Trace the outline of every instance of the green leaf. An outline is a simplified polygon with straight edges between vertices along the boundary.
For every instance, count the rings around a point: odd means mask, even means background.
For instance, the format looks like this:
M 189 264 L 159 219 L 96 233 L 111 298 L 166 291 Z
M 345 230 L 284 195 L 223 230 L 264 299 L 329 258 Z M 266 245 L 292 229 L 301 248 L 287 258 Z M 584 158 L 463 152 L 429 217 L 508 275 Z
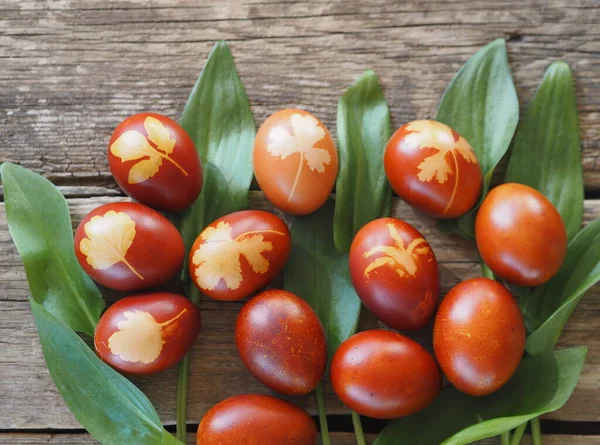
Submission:
M 426 409 L 414 415 L 391 422 L 378 437 L 373 445 L 461 445 L 497 435 L 515 428 L 536 417 L 561 408 L 566 402 L 575 388 L 584 363 L 587 348 L 579 347 L 541 354 L 533 357 L 525 358 L 509 382 L 494 394 L 484 397 L 473 397 L 463 394 L 451 387 L 445 388 L 437 399 Z
M 337 131 L 340 160 L 340 167 L 337 179 L 334 224 L 334 239 L 336 248 L 342 252 L 348 252 L 352 241 L 358 230 L 371 220 L 389 215 L 390 210 L 391 190 L 383 169 L 383 154 L 391 133 L 390 112 L 376 75 L 373 71 L 366 71 L 346 92 L 339 101 L 337 116 Z
M 204 182 L 200 196 L 190 208 L 172 218 L 182 235 L 188 251 L 204 227 L 219 217 L 248 207 L 248 192 L 253 176 L 251 156 L 255 133 L 255 124 L 246 93 L 238 74 L 229 48 L 225 42 L 218 42 L 213 49 L 192 91 L 181 116 L 180 123 L 193 139 L 203 164 L 204 172 Z M 189 284 L 188 267 L 184 266 L 184 280 Z M 192 293 L 198 294 L 194 286 L 189 286 Z
M 481 49 L 467 61 L 450 83 L 441 100 L 436 119 L 448 125 L 466 138 L 476 153 L 484 178 L 484 185 L 480 203 L 486 195 L 495 168 L 506 152 L 514 134 L 519 119 L 519 104 L 508 63 L 505 40 L 497 39 Z M 440 222 L 443 231 L 457 233 L 469 238 L 473 238 L 473 223 L 476 212 L 473 210 L 457 220 L 452 220 Z
M 536 288 L 521 298 L 522 309 L 529 329 L 533 331 L 527 340 L 526 348 L 530 355 L 552 350 L 558 340 L 563 329 L 576 306 L 585 293 L 600 280 L 600 219 L 597 219 L 579 232 L 569 244 L 567 256 L 563 265 L 555 277 L 543 285 Z
M 105 445 L 140 444 L 138 445 L 182 444 L 165 431 L 155 410 L 145 395 L 130 382 L 99 359 L 79 336 L 34 300 L 30 300 L 44 355 L 51 376 L 67 405 L 80 423 L 97 440 Z
M 581 145 L 578 115 L 572 76 L 569 66 L 563 62 L 554 62 L 548 68 L 523 120 L 517 130 L 504 182 L 515 182 L 529 185 L 544 194 L 558 209 L 565 223 L 570 240 L 580 229 L 583 215 L 584 189 L 581 156 Z
M 323 207 L 313 214 L 302 217 L 295 217 L 291 223 L 292 251 L 284 272 L 284 288 L 306 300 L 318 314 L 325 328 L 327 337 L 327 349 L 330 358 L 342 342 L 356 332 L 360 310 L 360 301 L 353 288 L 350 277 L 348 265 L 348 255 L 337 251 L 334 246 L 332 229 L 334 208 L 331 198 Z
M 23 261 L 32 297 L 52 314 L 73 330 L 93 336 L 96 324 L 104 307 L 104 302 L 98 288 L 83 270 L 76 259 L 74 249 L 72 224 L 66 200 L 54 185 L 43 177 L 15 164 L 5 163 L 0 166 L 0 172 L 4 188 L 5 202 L 9 230 Z

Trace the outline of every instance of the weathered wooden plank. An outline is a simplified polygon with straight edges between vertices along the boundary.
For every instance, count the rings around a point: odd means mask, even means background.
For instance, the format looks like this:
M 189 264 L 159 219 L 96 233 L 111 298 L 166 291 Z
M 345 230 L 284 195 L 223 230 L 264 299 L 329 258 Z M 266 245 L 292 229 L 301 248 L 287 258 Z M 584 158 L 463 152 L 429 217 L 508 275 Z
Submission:
M 0 444 L 13 445 L 90 445 L 99 443 L 87 435 L 81 434 L 24 434 L 6 433 L 0 435 Z M 544 443 L 547 445 L 597 445 L 600 441 L 600 436 L 583 436 L 561 435 L 544 435 Z M 338 445 L 356 445 L 356 440 L 353 433 L 331 433 L 331 439 L 333 444 Z M 481 445 L 499 445 L 499 440 L 493 438 L 476 442 L 475 443 Z M 187 441 L 189 445 L 195 443 L 195 434 L 189 433 Z M 531 445 L 532 443 L 530 436 L 525 436 L 522 442 L 523 445 Z M 370 434 L 365 437 L 368 443 L 372 444 L 375 439 L 376 435 Z
M 32 317 L 26 300 L 28 289 L 23 269 L 9 234 L 3 204 L 0 204 L 0 273 L 0 410 L 0 429 L 76 428 L 78 424 L 64 405 L 45 368 Z M 202 301 L 203 329 L 192 356 L 189 420 L 199 419 L 212 405 L 229 396 L 247 392 L 269 393 L 247 373 L 238 357 L 234 342 L 233 327 L 241 302 L 218 302 L 207 299 Z M 596 421 L 600 420 L 600 340 L 597 335 L 600 325 L 600 286 L 596 286 L 583 300 L 566 329 L 560 346 L 589 345 L 589 356 L 577 389 L 566 408 L 550 416 L 557 419 Z M 450 238 L 440 234 L 431 220 L 414 212 L 405 204 L 395 198 L 393 205 L 393 214 L 410 222 L 427 236 L 440 262 L 444 292 L 463 279 L 479 275 L 476 250 L 467 242 L 457 238 Z M 135 380 L 154 402 L 163 420 L 170 424 L 174 422 L 176 385 L 176 370 L 169 370 L 157 376 Z M 69 203 L 75 224 L 90 210 L 100 204 L 115 201 L 115 197 L 114 198 L 70 199 Z M 600 215 L 600 201 L 586 201 L 585 211 L 586 222 Z M 348 412 L 328 389 L 328 405 L 332 414 Z M 370 313 L 363 311 L 360 329 L 375 328 L 379 324 Z M 259 192 L 252 192 L 251 197 L 253 208 L 271 208 Z M 312 413 L 316 411 L 313 396 L 293 399 Z M 116 298 L 113 292 L 109 297 Z
M 156 0 L 151 7 L 136 0 L 24 1 L 0 0 L 0 111 L 0 158 L 14 159 L 64 185 L 105 183 L 114 186 L 108 172 L 105 151 L 111 131 L 125 116 L 149 109 L 177 118 L 213 41 L 224 38 L 230 41 L 258 123 L 271 113 L 285 106 L 303 106 L 315 112 L 335 132 L 336 101 L 347 86 L 365 69 L 374 68 L 381 78 L 396 125 L 416 118 L 433 117 L 443 90 L 462 63 L 481 46 L 498 37 L 507 37 L 516 85 L 523 105 L 529 100 L 547 65 L 558 58 L 570 62 L 575 72 L 582 129 L 585 182 L 588 190 L 600 190 L 600 44 L 598 24 L 600 5 L 596 0 L 500 1 L 471 0 L 404 2 L 377 0 L 366 2 L 336 0 L 321 2 L 306 0 L 300 2 L 247 0 L 232 1 Z

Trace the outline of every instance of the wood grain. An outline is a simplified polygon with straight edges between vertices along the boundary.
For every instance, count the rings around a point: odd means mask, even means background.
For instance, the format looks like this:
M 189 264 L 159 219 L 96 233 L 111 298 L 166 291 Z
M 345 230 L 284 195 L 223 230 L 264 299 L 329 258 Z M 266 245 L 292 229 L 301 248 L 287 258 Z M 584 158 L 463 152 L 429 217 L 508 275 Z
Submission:
M 0 341 L 3 345 L 0 356 L 0 429 L 78 428 L 78 424 L 64 405 L 46 370 L 27 300 L 28 288 L 22 266 L 8 232 L 3 203 L 0 207 L 0 273 Z M 189 419 L 198 421 L 211 406 L 228 396 L 248 392 L 269 393 L 244 368 L 238 357 L 234 342 L 233 327 L 242 302 L 220 302 L 206 299 L 201 302 L 203 321 L 202 332 L 192 354 Z M 583 300 L 566 329 L 560 343 L 560 347 L 582 345 L 589 346 L 589 355 L 577 389 L 566 407 L 548 417 L 563 420 L 600 421 L 600 340 L 597 335 L 600 325 L 600 286 L 595 286 Z M 399 199 L 393 199 L 392 214 L 408 221 L 424 234 L 429 241 L 439 260 L 444 292 L 464 278 L 479 276 L 476 250 L 468 241 L 441 235 L 437 230 L 433 221 L 416 213 Z M 153 401 L 163 421 L 172 425 L 175 417 L 176 370 L 169 370 L 155 377 L 134 380 Z M 68 199 L 75 226 L 85 214 L 98 205 L 117 200 L 114 198 Z M 600 201 L 585 201 L 585 221 L 600 217 Z M 348 413 L 328 388 L 327 401 L 330 413 Z M 260 192 L 252 192 L 251 197 L 252 208 L 273 209 Z M 375 318 L 365 310 L 361 316 L 360 329 L 367 329 L 379 326 Z M 314 414 L 316 405 L 312 396 L 292 399 Z M 426 329 L 417 336 L 427 343 L 429 333 Z M 107 293 L 108 300 L 119 298 L 119 294 Z
M 116 188 L 107 168 L 106 147 L 111 132 L 124 117 L 140 111 L 154 111 L 177 118 L 206 57 L 216 39 L 227 39 L 231 45 L 258 124 L 277 109 L 289 106 L 305 107 L 318 115 L 334 133 L 337 100 L 347 86 L 366 69 L 373 68 L 381 78 L 396 126 L 417 118 L 433 117 L 443 90 L 461 65 L 479 48 L 499 36 L 508 40 L 509 56 L 522 107 L 528 103 L 548 64 L 557 59 L 568 61 L 575 73 L 582 131 L 586 189 L 600 191 L 600 27 L 600 3 L 596 0 L 474 0 L 404 2 L 383 0 L 365 2 L 338 0 L 327 1 L 243 0 L 236 1 L 156 0 L 149 5 L 142 0 L 22 0 L 0 0 L 0 159 L 13 159 L 44 174 L 60 185 Z
M 0 444 L 13 445 L 93 445 L 99 443 L 87 435 L 81 434 L 14 434 L 0 434 Z M 559 435 L 544 435 L 544 444 L 549 445 L 597 445 L 600 441 L 600 436 L 581 436 Z M 356 445 L 356 440 L 353 434 L 349 433 L 331 433 L 330 437 L 334 445 Z M 483 445 L 499 445 L 499 440 L 493 438 L 476 442 L 474 444 Z M 525 436 L 522 441 L 522 445 L 531 445 L 532 443 L 530 436 Z M 371 445 L 375 439 L 376 435 L 366 435 L 366 440 Z M 187 440 L 188 444 L 195 443 L 195 435 L 190 433 Z M 321 441 L 317 442 L 320 445 Z

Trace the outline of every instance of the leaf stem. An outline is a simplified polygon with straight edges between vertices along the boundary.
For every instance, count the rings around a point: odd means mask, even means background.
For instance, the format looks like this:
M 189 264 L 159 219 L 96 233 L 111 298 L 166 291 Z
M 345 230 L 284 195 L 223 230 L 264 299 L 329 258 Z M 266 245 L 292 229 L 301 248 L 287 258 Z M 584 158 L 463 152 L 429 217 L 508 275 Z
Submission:
M 189 372 L 191 357 L 191 350 L 184 357 L 182 361 L 179 363 L 178 370 L 177 393 L 176 416 L 176 437 L 185 444 L 187 441 L 187 408 L 188 392 Z M 195 293 L 190 293 L 189 298 L 197 307 L 199 303 L 199 296 Z
M 317 401 L 319 418 L 321 433 L 322 445 L 331 445 L 331 441 L 329 436 L 329 432 L 328 428 L 326 408 L 324 394 L 323 385 L 321 381 L 315 389 L 316 393 Z
M 178 439 L 186 444 L 187 434 L 187 399 L 189 375 L 190 355 L 188 352 L 179 364 L 178 369 L 177 397 L 176 420 L 176 434 Z
M 531 426 L 532 438 L 533 445 L 543 445 L 543 441 L 540 422 L 539 417 L 536 417 L 530 421 Z
M 351 411 L 351 415 L 354 429 L 357 442 L 357 445 L 367 445 L 365 439 L 361 421 L 360 416 L 355 411 Z
M 524 432 L 527 426 L 527 422 L 526 422 L 521 425 L 515 429 L 511 440 L 509 445 L 520 445 Z
M 144 280 L 144 277 L 140 274 L 138 272 L 127 260 L 123 257 L 122 261 L 139 279 Z
M 287 201 L 289 203 L 291 200 L 294 194 L 299 181 L 300 175 L 303 167 L 304 159 L 304 153 L 300 151 L 300 161 L 298 170 L 295 177 L 294 182 Z
M 188 174 L 186 170 L 174 160 L 167 155 L 161 153 L 161 156 L 173 164 L 186 176 L 188 176 Z
M 505 431 L 507 432 L 502 433 L 500 437 L 501 437 L 501 445 L 510 445 L 510 431 Z
M 492 271 L 483 260 L 481 260 L 480 265 L 481 269 L 482 277 L 487 278 L 494 280 L 495 280 L 495 277 Z

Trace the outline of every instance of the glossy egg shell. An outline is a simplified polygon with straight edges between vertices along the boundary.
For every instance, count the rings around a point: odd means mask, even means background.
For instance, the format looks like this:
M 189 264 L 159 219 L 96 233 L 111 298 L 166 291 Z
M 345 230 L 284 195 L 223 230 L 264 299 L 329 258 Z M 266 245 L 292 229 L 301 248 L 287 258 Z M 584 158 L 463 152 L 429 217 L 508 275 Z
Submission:
M 351 409 L 362 415 L 383 419 L 391 419 L 407 416 L 422 410 L 432 402 L 440 391 L 442 382 L 438 368 L 432 356 L 418 343 L 400 334 L 385 330 L 371 330 L 361 332 L 351 337 L 340 346 L 333 357 L 330 374 L 334 390 L 342 402 Z
M 169 220 L 155 210 L 140 204 L 131 202 L 117 202 L 100 206 L 90 212 L 80 223 L 75 234 L 75 252 L 79 262 L 86 272 L 99 283 L 109 288 L 122 291 L 131 291 L 144 289 L 165 283 L 180 271 L 185 256 L 183 238 Z
M 193 140 L 181 126 L 168 117 L 152 113 L 142 113 L 127 118 L 115 129 L 109 142 L 108 153 L 109 167 L 117 183 L 125 193 L 141 203 L 164 211 L 180 211 L 191 205 L 199 195 L 203 181 L 203 170 Z
M 304 410 L 289 402 L 265 395 L 248 394 L 231 397 L 219 403 L 209 410 L 200 423 L 197 434 L 197 445 L 315 445 L 317 438 L 317 431 L 314 421 Z
M 275 289 L 265 291 L 252 298 L 240 311 L 235 327 L 236 344 L 241 360 L 252 375 L 269 388 L 280 393 L 290 395 L 300 395 L 309 393 L 317 386 L 325 371 L 327 356 L 325 332 L 317 315 L 306 302 L 292 293 L 282 290 Z
M 440 281 L 437 261 L 433 251 L 421 233 L 409 224 L 401 220 L 393 218 L 381 218 L 366 224 L 356 235 L 351 246 L 349 257 L 349 266 L 353 284 L 364 305 L 384 323 L 394 329 L 407 330 L 421 329 L 431 318 L 438 302 Z
M 524 351 L 525 341 L 525 329 L 522 316 L 516 301 L 508 290 L 496 281 L 485 278 L 477 278 L 462 282 L 450 290 L 440 305 L 434 324 L 434 349 L 437 360 L 448 379 L 458 390 L 473 396 L 481 396 L 489 394 L 501 388 L 510 378 L 518 367 Z
M 204 229 L 194 243 L 189 255 L 189 263 L 190 275 L 195 285 L 204 294 L 216 300 L 237 300 L 245 297 L 268 285 L 282 270 L 289 256 L 291 248 L 291 238 L 289 230 L 285 223 L 277 216 L 268 212 L 256 210 L 247 210 L 230 214 L 216 220 Z
M 296 215 L 304 215 L 314 212 L 325 203 L 333 188 L 338 170 L 338 155 L 333 139 L 325 126 L 308 112 L 297 109 L 285 109 L 272 114 L 259 128 L 255 141 L 253 155 L 254 172 L 260 187 L 271 203 L 286 212 Z
M 482 184 L 482 176 L 479 164 L 472 148 L 465 139 L 449 127 L 439 122 L 428 120 L 420 120 L 405 124 L 394 133 L 389 141 L 384 154 L 384 166 L 387 178 L 395 192 L 410 205 L 435 218 L 457 218 L 473 208 L 480 196 Z
M 475 233 L 478 249 L 484 261 L 496 275 L 515 284 L 523 286 L 537 286 L 546 282 L 556 274 L 562 265 L 566 256 L 568 240 L 565 226 L 559 213 L 549 200 L 542 194 L 529 186 L 513 183 L 507 183 L 496 187 L 489 192 L 478 212 L 475 225 Z
M 199 311 L 191 301 L 180 295 L 163 292 L 126 297 L 113 304 L 102 316 L 96 328 L 94 339 L 95 350 L 102 359 L 116 369 L 130 374 L 149 374 L 156 373 L 173 366 L 179 362 L 192 346 L 200 331 L 201 319 Z

